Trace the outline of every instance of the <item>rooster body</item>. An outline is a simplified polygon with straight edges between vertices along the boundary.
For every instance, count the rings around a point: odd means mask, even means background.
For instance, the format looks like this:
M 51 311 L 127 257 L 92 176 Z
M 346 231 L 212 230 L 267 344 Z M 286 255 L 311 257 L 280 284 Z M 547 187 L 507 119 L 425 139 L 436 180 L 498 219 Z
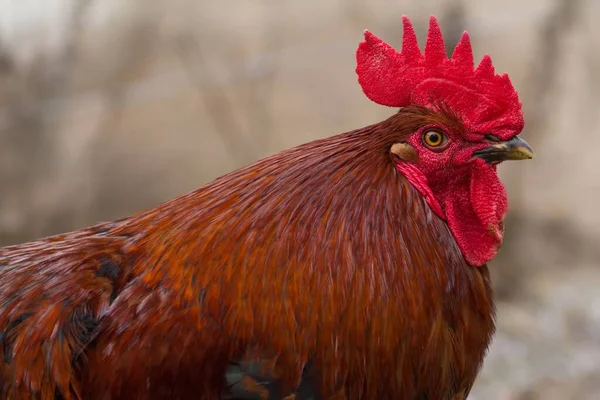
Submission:
M 452 219 L 454 203 L 445 200 L 447 185 L 415 161 L 427 159 L 418 141 L 425 127 L 448 127 L 450 139 L 464 127 L 455 114 L 443 108 L 408 106 L 382 123 L 290 149 L 228 174 L 193 192 L 126 219 L 0 250 L 0 386 L 5 399 L 448 399 L 466 399 L 494 332 L 494 308 L 487 266 L 469 263 L 485 254 L 480 247 L 464 247 Z M 493 225 L 484 224 L 473 235 L 497 235 Z M 473 167 L 495 172 L 495 168 L 480 159 Z M 404 152 L 390 151 L 396 143 L 404 143 Z M 455 180 L 451 186 L 462 187 L 463 180 Z M 477 150 L 491 144 L 476 142 Z
M 384 168 L 390 157 L 383 151 L 375 158 L 362 147 L 377 138 L 383 150 L 387 141 L 372 133 L 377 126 L 298 147 L 221 178 L 202 189 L 135 217 L 3 251 L 0 257 L 3 307 L 0 324 L 7 338 L 3 353 L 10 390 L 45 393 L 49 399 L 57 387 L 62 393 L 78 393 L 85 398 L 195 398 L 218 399 L 227 386 L 226 373 L 237 363 L 272 363 L 270 372 L 277 382 L 271 390 L 285 395 L 293 393 L 301 382 L 306 365 L 311 365 L 312 391 L 326 398 L 336 395 L 353 398 L 445 398 L 445 393 L 466 393 L 474 379 L 493 330 L 491 293 L 487 269 L 467 266 L 446 225 L 431 212 L 417 191 L 394 169 Z M 248 381 L 243 390 L 253 391 Z

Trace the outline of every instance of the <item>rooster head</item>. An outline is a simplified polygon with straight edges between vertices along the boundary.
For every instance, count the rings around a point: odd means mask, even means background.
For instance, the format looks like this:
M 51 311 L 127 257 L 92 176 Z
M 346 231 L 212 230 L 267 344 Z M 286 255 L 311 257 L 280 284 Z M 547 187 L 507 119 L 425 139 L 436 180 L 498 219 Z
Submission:
M 411 21 L 404 15 L 403 20 L 404 32 L 401 53 L 366 30 L 364 39 L 357 51 L 357 74 L 364 93 L 374 102 L 388 106 L 401 108 L 398 114 L 386 121 L 389 130 L 400 132 L 390 149 L 395 166 L 423 196 L 433 211 L 447 223 L 466 261 L 472 266 L 482 266 L 494 257 L 502 242 L 504 231 L 503 220 L 508 208 L 505 189 L 497 175 L 497 165 L 503 161 L 533 158 L 533 152 L 528 144 L 518 136 L 524 125 L 522 109 L 517 93 L 506 74 L 497 75 L 487 54 L 475 69 L 469 36 L 466 31 L 449 59 L 446 54 L 442 33 L 435 17 L 431 16 L 425 51 L 421 53 Z

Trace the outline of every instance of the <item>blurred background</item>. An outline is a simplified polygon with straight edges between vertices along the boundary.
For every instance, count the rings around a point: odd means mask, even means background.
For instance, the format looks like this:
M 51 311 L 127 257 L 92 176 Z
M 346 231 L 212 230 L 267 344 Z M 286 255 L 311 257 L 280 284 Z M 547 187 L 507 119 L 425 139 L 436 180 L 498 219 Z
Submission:
M 375 123 L 396 111 L 374 104 L 364 96 L 356 80 L 354 52 L 366 27 L 392 45 L 401 45 L 401 14 L 410 15 L 423 47 L 429 13 L 438 15 L 450 52 L 464 29 L 470 30 L 476 59 L 489 52 L 498 72 L 509 72 L 525 107 L 526 127 L 523 136 L 536 149 L 536 160 L 504 165 L 501 172 L 511 200 L 505 244 L 492 266 L 498 299 L 498 333 L 470 399 L 600 399 L 600 208 L 596 200 L 600 199 L 600 51 L 600 2 L 593 0 L 303 0 L 0 0 L 0 245 L 12 244 L 128 215 L 194 189 L 224 173 L 290 146 Z

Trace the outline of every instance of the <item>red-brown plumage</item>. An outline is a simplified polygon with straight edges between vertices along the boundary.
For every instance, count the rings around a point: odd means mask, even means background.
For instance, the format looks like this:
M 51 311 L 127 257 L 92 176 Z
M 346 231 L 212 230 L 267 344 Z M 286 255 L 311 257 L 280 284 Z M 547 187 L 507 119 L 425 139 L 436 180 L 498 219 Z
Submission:
M 196 191 L 129 218 L 18 246 L 0 249 L 0 386 L 4 398 L 11 399 L 388 399 L 466 399 L 494 332 L 494 309 L 487 265 L 502 242 L 506 195 L 495 170 L 499 161 L 532 158 L 532 150 L 517 135 L 522 125 L 520 103 L 507 77 L 496 78 L 489 58 L 473 73 L 467 35 L 459 44 L 455 59 L 448 62 L 441 52 L 441 33 L 434 23 L 423 59 L 409 30 L 401 55 L 369 34 L 358 51 L 360 81 L 369 97 L 404 108 L 382 123 L 290 149 L 222 177 Z M 412 90 L 388 87 L 408 64 Z M 487 102 L 475 111 L 468 107 L 477 89 L 485 93 Z M 392 70 L 379 71 L 373 66 L 385 59 Z M 446 83 L 441 65 L 448 65 L 452 75 Z M 502 108 L 489 108 L 496 99 Z M 496 112 L 498 120 L 485 119 Z M 435 80 L 443 81 L 436 92 Z
M 324 399 L 337 394 L 345 398 L 382 399 L 463 398 L 473 382 L 493 331 L 493 307 L 487 269 L 467 266 L 445 223 L 434 214 L 419 194 L 397 171 L 388 148 L 425 123 L 445 117 L 420 108 L 403 110 L 381 124 L 300 146 L 225 176 L 199 190 L 128 219 L 2 251 L 3 268 L 0 272 L 0 330 L 5 331 L 15 317 L 29 315 L 12 332 L 20 337 L 35 323 L 37 337 L 4 345 L 5 355 L 12 352 L 12 361 L 4 364 L 4 393 L 42 393 L 41 398 L 52 398 L 56 387 L 65 398 L 138 398 L 218 398 L 224 390 L 225 366 L 253 348 L 266 358 L 277 356 L 276 368 L 284 394 L 298 386 L 304 365 L 312 361 L 316 390 Z M 77 307 L 89 314 L 94 326 L 81 340 L 70 322 Z M 100 266 L 112 263 L 117 272 L 110 277 L 98 273 Z M 73 367 L 69 361 L 81 353 Z

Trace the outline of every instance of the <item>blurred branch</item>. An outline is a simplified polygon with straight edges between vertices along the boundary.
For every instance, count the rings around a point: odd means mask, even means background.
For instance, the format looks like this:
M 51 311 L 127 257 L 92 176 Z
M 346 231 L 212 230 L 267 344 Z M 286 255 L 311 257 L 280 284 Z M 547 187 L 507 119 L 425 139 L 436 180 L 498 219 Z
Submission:
M 459 41 L 466 27 L 466 8 L 463 0 L 451 0 L 446 6 L 443 12 L 442 19 L 444 27 L 445 46 L 448 57 L 451 57 L 455 47 Z
M 53 232 L 69 230 L 86 225 L 104 215 L 114 216 L 114 209 L 104 213 L 105 208 L 113 206 L 106 198 L 107 194 L 120 192 L 113 187 L 119 180 L 111 177 L 119 175 L 107 170 L 113 167 L 110 159 L 112 152 L 102 151 L 104 143 L 110 142 L 110 136 L 117 133 L 124 106 L 124 98 L 128 85 L 146 64 L 157 36 L 157 12 L 153 12 L 155 4 L 146 2 L 144 12 L 136 13 L 134 18 L 119 36 L 118 56 L 113 58 L 116 66 L 110 73 L 103 94 L 102 115 L 78 153 L 64 162 L 55 182 L 54 189 L 58 196 L 54 203 L 54 212 L 40 220 L 42 232 Z M 77 49 L 72 45 L 66 52 L 72 59 L 76 59 Z M 88 6 L 92 2 L 88 0 Z M 80 29 L 84 26 L 79 24 Z
M 263 47 L 254 67 L 255 77 L 250 83 L 250 89 L 246 104 L 250 123 L 251 142 L 267 144 L 272 130 L 272 114 L 270 106 L 270 102 L 273 92 L 273 86 L 278 72 L 278 54 L 281 49 L 284 35 L 280 18 L 282 1 L 278 0 L 266 0 L 263 9 L 264 27 L 262 43 Z
M 263 46 L 253 57 L 254 62 L 251 77 L 246 79 L 248 91 L 243 112 L 247 118 L 249 127 L 246 131 L 240 121 L 241 113 L 237 112 L 225 88 L 225 83 L 219 80 L 220 75 L 213 63 L 205 56 L 201 45 L 191 32 L 179 36 L 176 42 L 177 53 L 187 74 L 197 91 L 217 132 L 225 143 L 226 150 L 236 166 L 238 166 L 254 161 L 262 152 L 258 146 L 266 142 L 271 132 L 272 115 L 269 105 L 277 69 L 277 52 L 281 48 L 282 30 L 278 17 L 279 3 L 273 0 L 265 0 L 264 8 L 264 30 L 261 42 Z M 236 40 L 234 46 L 240 46 L 240 41 Z
M 42 105 L 44 100 L 59 97 L 66 93 L 77 61 L 78 45 L 85 15 L 91 4 L 92 0 L 83 0 L 74 3 L 65 36 L 66 41 L 57 57 L 45 57 L 40 54 L 31 66 L 15 68 L 10 55 L 3 51 L 0 58 L 0 72 L 6 81 L 2 86 L 6 112 L 0 134 L 3 149 L 8 151 L 7 157 L 11 162 L 10 168 L 3 169 L 3 173 L 0 179 L 5 195 L 2 199 L 0 225 L 0 244 L 13 243 L 34 238 L 46 233 L 44 219 L 39 216 L 44 213 L 45 201 L 52 195 L 46 192 L 43 198 L 37 194 L 39 183 L 50 176 L 57 156 L 52 125 L 47 119 Z
M 528 140 L 537 141 L 538 137 L 545 129 L 544 125 L 548 115 L 554 109 L 552 93 L 555 89 L 561 60 L 561 39 L 575 26 L 581 11 L 582 0 L 555 0 L 555 6 L 544 22 L 539 34 L 539 55 L 533 63 L 527 82 L 531 82 L 531 88 L 528 93 L 529 101 L 525 102 L 525 113 L 527 117 L 527 128 Z
M 88 11 L 93 4 L 93 0 L 78 0 L 73 3 L 73 7 L 70 13 L 67 32 L 65 36 L 66 40 L 59 57 L 60 62 L 56 64 L 56 68 L 49 68 L 48 87 L 44 92 L 45 98 L 51 98 L 58 97 L 70 88 L 70 80 L 73 75 L 73 71 L 77 64 L 79 52 L 79 42 L 85 27 L 84 19 Z
M 116 175 L 119 171 L 110 171 L 114 166 L 110 159 L 114 154 L 100 150 L 110 135 L 118 134 L 125 105 L 125 95 L 128 89 L 128 84 L 135 79 L 148 63 L 158 38 L 158 13 L 151 10 L 154 5 L 146 3 L 145 13 L 138 15 L 120 40 L 122 48 L 122 56 L 115 60 L 118 64 L 109 81 L 110 83 L 105 89 L 103 102 L 104 106 L 103 115 L 84 151 L 79 155 L 77 165 L 86 164 L 90 173 L 89 178 L 92 183 L 93 191 L 89 195 L 86 207 L 82 208 L 77 220 L 77 225 L 82 226 L 89 222 L 91 216 L 98 218 L 115 218 L 115 211 L 111 202 L 107 199 L 107 195 L 124 190 L 113 186 L 120 183 L 118 179 L 93 179 L 93 174 L 102 177 L 108 177 Z
M 10 56 L 6 50 L 1 40 L 0 43 L 0 74 L 8 74 L 14 71 L 14 65 Z
M 216 130 L 224 141 L 226 146 L 226 150 L 231 158 L 238 160 L 245 157 L 243 149 L 244 146 L 239 144 L 239 133 L 241 129 L 240 125 L 237 121 L 237 115 L 231 102 L 221 84 L 218 83 L 217 73 L 211 68 L 209 63 L 204 56 L 199 44 L 191 31 L 179 36 L 176 41 L 176 47 L 177 53 L 190 80 L 195 87 L 203 103 L 206 108 Z M 203 83 L 204 79 L 210 80 L 213 85 L 208 86 Z M 208 77 L 203 79 L 199 74 L 202 74 Z

